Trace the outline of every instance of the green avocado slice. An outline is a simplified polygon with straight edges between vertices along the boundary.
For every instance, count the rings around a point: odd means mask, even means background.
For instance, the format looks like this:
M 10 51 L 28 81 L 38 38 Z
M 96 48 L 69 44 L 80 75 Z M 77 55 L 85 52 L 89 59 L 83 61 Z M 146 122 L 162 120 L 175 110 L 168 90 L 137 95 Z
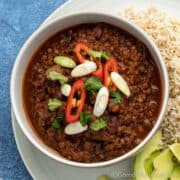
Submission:
M 169 147 L 173 154 L 180 163 L 180 143 L 175 143 L 169 146 Z
M 151 180 L 168 180 L 168 179 L 170 176 L 174 167 L 174 164 L 172 159 L 173 155 L 171 151 L 169 149 L 165 149 L 164 151 L 159 154 L 155 159 L 154 157 L 153 163 L 154 169 L 151 175 Z
M 159 150 L 155 151 L 151 154 L 149 158 L 145 160 L 144 165 L 145 170 L 148 175 L 150 176 L 154 168 L 153 166 L 153 162 L 154 158 L 158 156 L 161 152 L 162 151 Z
M 180 166 L 178 166 L 174 168 L 170 178 L 170 180 L 180 180 Z
M 146 171 L 149 171 L 147 167 L 145 169 L 144 165 L 145 161 L 150 157 L 153 152 L 158 150 L 160 149 L 159 144 L 161 143 L 161 139 L 162 135 L 161 131 L 158 131 L 149 142 L 143 149 L 136 157 L 134 167 L 134 175 L 136 180 L 150 180 L 150 177 Z M 150 170 L 151 172 L 151 168 L 149 168 Z

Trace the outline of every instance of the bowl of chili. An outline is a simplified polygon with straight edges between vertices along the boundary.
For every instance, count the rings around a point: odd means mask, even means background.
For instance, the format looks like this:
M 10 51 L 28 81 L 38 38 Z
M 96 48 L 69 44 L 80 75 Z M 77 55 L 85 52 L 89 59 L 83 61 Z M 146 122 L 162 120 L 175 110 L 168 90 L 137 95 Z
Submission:
M 162 121 L 166 108 L 168 96 L 168 79 L 167 72 L 160 53 L 156 46 L 143 30 L 123 19 L 112 15 L 101 13 L 88 12 L 86 13 L 78 13 L 60 17 L 35 31 L 28 39 L 20 50 L 13 67 L 10 86 L 10 93 L 12 106 L 19 125 L 25 135 L 35 147 L 48 156 L 61 163 L 81 167 L 101 167 L 120 162 L 134 155 L 148 142 L 159 127 Z M 67 148 L 65 153 L 63 142 L 59 142 L 58 147 L 64 151 L 59 153 L 55 144 L 53 145 L 53 140 L 46 144 L 45 141 L 53 131 L 49 130 L 43 134 L 44 128 L 41 135 L 37 134 L 37 129 L 27 116 L 29 109 L 31 109 L 31 113 L 39 117 L 44 113 L 41 109 L 49 107 L 49 111 L 54 118 L 54 111 L 64 104 L 58 99 L 53 97 L 48 99 L 47 106 L 43 106 L 43 102 L 36 105 L 31 104 L 30 98 L 28 103 L 23 100 L 28 97 L 34 97 L 33 91 L 28 95 L 29 87 L 28 83 L 24 83 L 24 78 L 27 75 L 28 67 L 33 65 L 29 62 L 45 41 L 50 42 L 49 39 L 59 32 L 64 31 L 70 27 L 80 27 L 85 31 L 89 28 L 92 30 L 91 26 L 98 23 L 106 23 L 100 27 L 110 26 L 118 28 L 125 32 L 125 36 L 118 40 L 119 44 L 123 44 L 127 36 L 133 36 L 139 41 L 143 43 L 150 53 L 146 58 L 151 57 L 155 60 L 146 66 L 141 67 L 134 63 L 127 64 L 137 60 L 132 54 L 129 58 L 129 62 L 126 60 L 127 65 L 135 67 L 132 71 L 127 70 L 127 78 L 119 73 L 126 71 L 125 65 L 117 58 L 116 47 L 111 47 L 104 43 L 109 43 L 113 37 L 103 37 L 101 44 L 105 46 L 109 47 L 109 53 L 105 52 L 103 48 L 99 52 L 91 43 L 92 39 L 85 40 L 81 42 L 78 41 L 74 43 L 72 32 L 73 30 L 68 31 L 67 38 L 72 37 L 66 42 L 58 42 L 63 44 L 68 42 L 67 49 L 71 48 L 70 57 L 71 53 L 76 58 L 76 62 L 71 62 L 71 57 L 64 58 L 60 57 L 54 58 L 55 66 L 42 73 L 47 74 L 47 79 L 53 87 L 54 81 L 60 84 L 62 95 L 68 96 L 64 105 L 65 109 L 61 108 L 59 112 L 64 113 L 64 119 L 63 126 L 67 125 L 59 138 L 66 136 L 69 141 L 75 133 L 75 138 L 72 142 L 79 138 L 78 144 L 84 143 L 83 148 L 88 140 L 83 140 L 87 133 L 80 137 L 77 133 L 77 129 L 80 134 L 88 131 L 88 136 L 96 137 L 94 133 L 99 133 L 101 138 L 95 138 L 97 144 L 92 148 L 93 150 L 97 148 L 103 150 L 100 156 L 91 151 L 91 158 L 83 159 L 86 153 L 79 153 L 79 157 L 82 154 L 82 160 L 75 157 L 67 158 L 70 156 L 67 152 L 72 150 Z M 113 127 L 118 126 L 114 119 L 111 115 L 116 116 L 123 119 L 120 109 L 129 108 L 134 112 L 134 116 L 127 118 L 127 122 L 130 119 L 138 121 L 135 116 L 135 114 L 145 122 L 147 121 L 140 115 L 144 109 L 139 108 L 134 106 L 128 106 L 131 99 L 135 98 L 132 103 L 137 102 L 141 103 L 150 97 L 148 95 L 143 99 L 137 87 L 132 86 L 135 80 L 128 78 L 132 72 L 138 76 L 146 72 L 145 67 L 150 71 L 154 62 L 158 72 L 156 77 L 160 82 L 160 91 L 155 96 L 160 98 L 159 105 L 159 109 L 155 120 L 152 119 L 152 126 L 143 138 L 138 142 L 137 138 L 133 139 L 137 142 L 136 146 L 125 145 L 116 149 L 107 154 L 101 146 L 106 146 L 106 149 L 111 148 L 112 138 L 108 145 L 99 143 L 106 135 L 98 131 L 106 127 L 108 133 L 114 133 L 113 137 L 118 137 L 120 141 L 128 142 L 128 134 L 134 136 L 127 128 L 123 129 L 127 125 L 125 121 L 118 122 L 122 124 L 115 132 L 111 132 L 110 128 L 114 123 Z M 35 73 L 31 75 L 32 79 L 38 77 L 39 82 L 43 84 L 42 86 L 34 82 L 34 91 L 40 93 L 45 83 L 38 74 L 43 71 L 40 67 L 42 62 L 37 62 Z M 112 111 L 106 116 L 111 118 L 105 121 L 103 115 L 108 107 L 110 95 L 113 102 L 118 102 L 123 96 L 122 105 L 119 105 L 118 112 L 115 112 L 114 108 L 110 108 Z M 88 105 L 91 101 L 86 99 L 92 97 L 92 88 L 97 93 L 93 111 L 93 116 L 84 111 Z M 72 71 L 63 71 L 69 73 L 68 78 L 62 74 L 57 65 L 66 67 L 68 61 Z M 36 118 L 35 126 L 49 128 L 49 124 L 46 124 L 46 119 L 53 119 L 47 115 L 42 125 Z M 62 120 L 62 117 L 56 117 L 52 124 L 55 129 L 59 127 Z M 136 126 L 134 122 L 134 128 L 139 130 L 135 133 L 142 131 L 143 126 Z M 87 123 L 94 117 L 98 118 L 88 127 Z M 134 48 L 129 41 L 121 50 L 129 47 Z M 121 57 L 129 57 L 124 50 Z M 66 84 L 70 76 L 75 79 L 70 80 L 71 84 Z M 97 35 L 101 34 L 100 30 L 95 30 Z M 87 80 L 81 77 L 89 75 Z M 144 84 L 142 92 L 147 90 Z M 47 68 L 49 62 L 44 61 Z M 38 102 L 42 98 L 38 95 Z M 49 91 L 47 86 L 46 91 L 50 93 Z M 126 151 L 127 146 L 131 147 Z M 137 42 L 137 47 L 141 46 Z M 117 90 L 121 90 L 121 95 Z M 133 107 L 138 110 L 133 111 Z M 150 112 L 148 118 L 152 116 Z M 120 135 L 118 135 L 117 131 L 120 131 Z M 117 156 L 112 156 L 114 152 Z M 74 33 L 77 35 L 76 28 Z M 93 88 L 91 83 L 94 82 Z M 98 88 L 99 84 L 103 85 Z M 52 48 L 47 51 L 52 51 Z M 155 103 L 151 101 L 151 104 Z

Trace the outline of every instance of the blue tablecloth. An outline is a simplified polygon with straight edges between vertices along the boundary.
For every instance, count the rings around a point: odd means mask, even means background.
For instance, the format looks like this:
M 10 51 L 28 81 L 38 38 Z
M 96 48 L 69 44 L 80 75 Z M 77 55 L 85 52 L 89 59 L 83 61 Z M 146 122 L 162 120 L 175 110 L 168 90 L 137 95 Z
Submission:
M 0 179 L 7 180 L 27 180 L 31 178 L 26 169 L 18 153 L 15 142 L 12 130 L 10 111 L 9 84 L 10 76 L 12 67 L 15 59 L 20 48 L 29 35 L 42 23 L 45 18 L 59 6 L 67 0 L 0 0 Z

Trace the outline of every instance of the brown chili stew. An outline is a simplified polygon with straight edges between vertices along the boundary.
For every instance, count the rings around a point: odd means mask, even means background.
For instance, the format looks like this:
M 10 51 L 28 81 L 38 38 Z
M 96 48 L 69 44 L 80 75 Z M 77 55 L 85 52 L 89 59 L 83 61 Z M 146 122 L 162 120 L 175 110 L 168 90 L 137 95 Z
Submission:
M 31 60 L 24 75 L 23 88 L 23 97 L 25 110 L 36 131 L 39 135 L 43 142 L 57 151 L 67 159 L 80 162 L 96 162 L 109 160 L 120 156 L 126 153 L 135 147 L 145 138 L 156 122 L 161 105 L 161 100 L 162 92 L 160 75 L 157 67 L 150 53 L 144 44 L 128 33 L 118 28 L 108 24 L 102 23 L 97 23 L 93 24 L 83 24 L 63 30 L 50 38 L 37 50 Z M 90 48 L 94 50 L 107 52 L 117 60 L 118 73 L 122 75 L 129 87 L 131 93 L 129 97 L 121 94 L 120 102 L 116 102 L 110 95 L 107 108 L 101 118 L 107 119 L 107 127 L 96 131 L 88 127 L 87 131 L 74 135 L 68 135 L 64 133 L 64 128 L 68 123 L 65 118 L 65 114 L 67 105 L 67 97 L 62 95 L 60 88 L 61 84 L 57 81 L 52 81 L 47 78 L 47 72 L 53 70 L 60 72 L 68 78 L 68 84 L 72 85 L 77 79 L 72 77 L 71 74 L 72 69 L 62 67 L 55 64 L 53 59 L 57 56 L 66 56 L 72 58 L 78 65 L 77 57 L 74 52 L 74 47 L 80 42 L 85 44 Z M 88 123 L 89 126 L 94 120 L 93 109 L 97 93 L 86 92 L 86 98 L 83 111 L 90 114 L 93 118 Z M 55 98 L 64 102 L 58 109 L 51 111 L 48 108 L 48 99 Z M 61 125 L 54 128 L 52 125 L 57 117 L 62 117 Z M 78 79 L 85 81 L 93 75 L 89 75 Z M 106 60 L 98 60 L 104 65 Z M 90 58 L 84 54 L 85 58 Z

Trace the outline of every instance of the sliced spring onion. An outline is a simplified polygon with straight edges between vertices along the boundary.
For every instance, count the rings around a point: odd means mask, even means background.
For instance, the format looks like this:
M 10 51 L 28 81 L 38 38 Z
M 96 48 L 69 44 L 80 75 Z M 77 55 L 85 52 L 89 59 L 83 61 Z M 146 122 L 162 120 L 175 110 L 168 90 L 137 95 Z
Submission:
M 86 62 L 81 64 L 77 66 L 72 70 L 71 75 L 73 77 L 78 77 L 85 76 L 92 73 L 92 72 L 96 71 L 97 67 L 96 63 L 88 61 Z
M 124 79 L 119 73 L 115 72 L 111 72 L 110 76 L 111 76 L 112 81 L 119 90 L 127 96 L 130 96 L 130 91 L 127 83 Z
M 83 126 L 81 124 L 78 120 L 77 122 L 68 124 L 65 128 L 65 134 L 70 135 L 78 134 L 83 132 L 87 130 L 88 126 L 87 125 Z
M 61 86 L 61 92 L 63 95 L 68 97 L 71 91 L 71 86 L 69 84 L 65 84 Z
M 49 99 L 48 102 L 48 108 L 50 111 L 54 111 L 58 108 L 63 104 L 63 102 L 55 98 L 51 99 Z
M 62 74 L 55 71 L 50 71 L 48 74 L 48 79 L 52 80 L 53 81 L 59 80 L 57 81 L 59 81 L 61 85 L 67 82 L 68 80 L 68 78 Z
M 93 114 L 98 117 L 100 117 L 104 112 L 106 108 L 108 103 L 109 93 L 108 89 L 106 87 L 102 87 L 98 92 L 96 97 L 95 106 L 94 104 Z
M 89 50 L 88 54 L 92 57 L 95 58 L 103 59 L 102 58 L 107 60 L 111 57 L 108 55 L 109 54 L 103 51 L 101 51 Z
M 72 59 L 68 57 L 64 56 L 57 56 L 54 58 L 54 62 L 59 65 L 66 68 L 74 68 L 76 65 L 75 61 Z

